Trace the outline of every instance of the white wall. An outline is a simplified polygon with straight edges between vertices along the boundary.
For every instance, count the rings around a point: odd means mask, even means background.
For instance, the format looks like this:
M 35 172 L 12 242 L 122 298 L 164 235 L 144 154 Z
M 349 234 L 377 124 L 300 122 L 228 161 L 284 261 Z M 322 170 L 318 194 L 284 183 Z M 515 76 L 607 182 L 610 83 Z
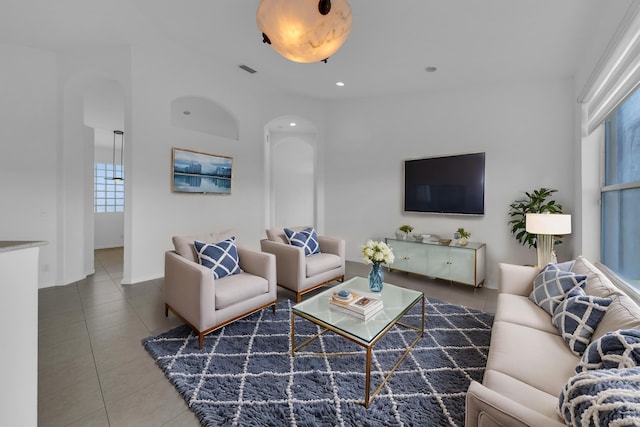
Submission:
M 319 128 L 325 125 L 324 109 L 321 102 L 283 94 L 262 85 L 252 76 L 238 69 L 220 69 L 213 59 L 188 54 L 181 48 L 160 41 L 155 47 L 89 49 L 58 54 L 0 43 L 2 96 L 0 100 L 2 155 L 0 159 L 0 188 L 3 199 L 0 233 L 6 240 L 42 240 L 50 243 L 41 250 L 39 287 L 71 283 L 91 273 L 92 248 L 87 249 L 89 228 L 93 225 L 92 193 L 87 191 L 92 181 L 92 168 L 87 143 L 94 135 L 83 123 L 84 94 L 100 82 L 115 81 L 123 88 L 125 99 L 125 190 L 125 283 L 132 283 L 163 276 L 163 252 L 171 247 L 170 236 L 180 233 L 234 228 L 241 244 L 258 249 L 265 227 L 265 202 L 264 127 L 273 118 L 289 115 L 312 117 Z M 173 146 L 232 156 L 235 160 L 232 196 L 171 194 L 170 155 Z M 240 120 L 240 139 L 236 141 L 170 126 L 170 102 L 178 97 L 193 94 L 209 98 L 229 109 Z M 316 154 L 321 163 L 324 150 L 320 147 Z M 316 186 L 322 191 L 322 174 Z M 135 110 L 135 123 L 130 117 Z M 323 208 L 320 194 L 319 211 Z
M 37 240 L 48 241 L 48 245 L 41 248 L 39 260 L 39 287 L 54 285 L 57 260 L 57 246 L 56 225 L 57 219 L 56 176 L 58 168 L 56 157 L 57 121 L 57 104 L 56 57 L 53 53 L 12 45 L 0 44 L 0 146 L 2 150 L 0 157 L 0 194 L 2 198 L 0 213 L 0 235 L 3 240 Z
M 240 245 L 259 250 L 259 239 L 264 238 L 265 198 L 265 154 L 264 127 L 272 118 L 292 114 L 319 119 L 315 123 L 324 126 L 324 110 L 321 102 L 281 94 L 261 86 L 254 76 L 236 68 L 221 68 L 214 59 L 189 54 L 182 48 L 163 43 L 157 46 L 138 46 L 133 49 L 132 61 L 132 130 L 129 134 L 127 146 L 130 152 L 126 194 L 125 231 L 125 260 L 124 283 L 133 283 L 163 276 L 164 251 L 172 248 L 171 235 L 231 229 L 235 231 Z M 183 148 L 233 157 L 233 177 L 231 195 L 171 193 L 171 147 Z M 214 101 L 239 119 L 239 141 L 177 127 L 171 126 L 171 102 L 180 97 L 194 94 Z M 126 220 L 130 215 L 131 223 Z
M 573 83 L 571 79 L 548 79 L 463 88 L 444 91 L 337 102 L 330 104 L 327 120 L 331 125 L 327 130 L 326 191 L 327 232 L 345 237 L 347 241 L 347 259 L 360 261 L 360 246 L 369 238 L 392 236 L 395 229 L 402 224 L 412 224 L 417 231 L 449 237 L 460 226 L 473 233 L 470 240 L 487 243 L 487 287 L 497 286 L 497 262 L 533 264 L 536 258 L 535 250 L 522 247 L 511 234 L 507 223 L 510 203 L 527 192 L 544 186 L 557 189 L 557 200 L 563 204 L 565 213 L 573 213 L 573 161 L 572 157 L 573 123 Z M 486 152 L 485 216 L 480 217 L 452 216 L 406 213 L 402 211 L 403 160 L 439 155 L 478 152 Z M 560 260 L 573 256 L 570 236 L 558 249 Z

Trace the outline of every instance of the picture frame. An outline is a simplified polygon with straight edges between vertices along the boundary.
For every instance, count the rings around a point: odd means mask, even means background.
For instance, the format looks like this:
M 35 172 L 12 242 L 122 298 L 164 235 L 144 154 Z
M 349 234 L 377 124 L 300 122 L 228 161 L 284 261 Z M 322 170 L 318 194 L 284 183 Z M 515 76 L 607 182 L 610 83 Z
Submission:
M 208 194 L 218 194 L 229 195 L 231 192 L 233 161 L 233 157 L 205 153 L 192 150 L 172 147 L 172 192 L 181 193 Z

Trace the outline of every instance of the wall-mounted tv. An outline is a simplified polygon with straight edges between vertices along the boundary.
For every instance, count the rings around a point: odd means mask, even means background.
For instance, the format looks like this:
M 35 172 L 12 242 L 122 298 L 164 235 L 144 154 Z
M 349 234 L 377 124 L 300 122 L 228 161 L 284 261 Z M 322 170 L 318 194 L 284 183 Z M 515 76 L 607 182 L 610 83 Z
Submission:
M 485 153 L 455 155 L 418 159 L 404 160 L 404 211 L 449 214 L 478 215 L 484 215 L 485 165 Z

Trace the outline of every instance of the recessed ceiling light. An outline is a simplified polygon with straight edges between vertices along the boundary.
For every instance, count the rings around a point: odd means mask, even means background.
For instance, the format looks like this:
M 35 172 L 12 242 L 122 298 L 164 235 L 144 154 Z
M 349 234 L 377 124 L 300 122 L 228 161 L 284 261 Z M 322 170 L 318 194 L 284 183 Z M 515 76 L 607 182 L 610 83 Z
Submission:
M 341 87 L 342 87 L 346 84 L 343 83 L 345 82 L 340 81 L 336 82 L 336 86 Z
M 425 71 L 431 73 L 437 71 L 437 67 L 431 66 L 425 68 Z
M 294 122 L 292 122 L 288 124 L 292 127 L 295 127 L 297 124 Z

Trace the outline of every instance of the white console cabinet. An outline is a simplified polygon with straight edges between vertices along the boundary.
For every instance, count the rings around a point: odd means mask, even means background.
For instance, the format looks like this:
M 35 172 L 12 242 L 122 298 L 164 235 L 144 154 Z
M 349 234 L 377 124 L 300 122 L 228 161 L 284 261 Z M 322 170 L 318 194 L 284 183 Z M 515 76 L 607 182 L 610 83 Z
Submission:
M 466 246 L 450 245 L 445 245 L 435 242 L 423 242 L 385 238 L 386 243 L 394 250 L 395 262 L 388 267 L 392 270 L 399 270 L 437 278 L 478 287 L 482 285 L 485 279 L 486 244 L 470 241 Z

